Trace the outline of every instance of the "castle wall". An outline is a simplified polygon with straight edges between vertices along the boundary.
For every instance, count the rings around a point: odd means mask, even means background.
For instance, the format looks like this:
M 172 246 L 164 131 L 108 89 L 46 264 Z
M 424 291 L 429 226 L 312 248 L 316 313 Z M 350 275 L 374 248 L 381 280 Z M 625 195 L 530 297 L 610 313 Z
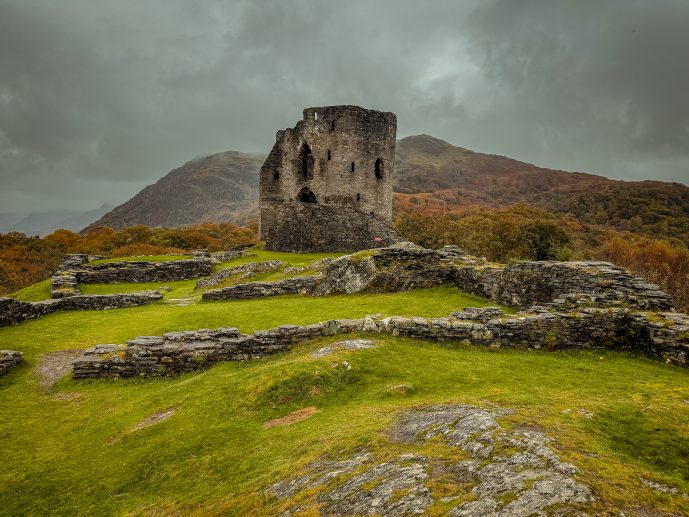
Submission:
M 260 238 L 266 241 L 268 250 L 295 251 L 289 234 L 296 232 L 302 233 L 300 251 L 349 251 L 375 247 L 375 243 L 357 242 L 355 234 L 347 232 L 348 225 L 343 221 L 344 217 L 354 221 L 351 226 L 364 226 L 374 224 L 365 215 L 372 216 L 384 225 L 389 225 L 392 218 L 392 207 L 396 118 L 394 114 L 350 106 L 332 106 L 304 109 L 304 118 L 296 126 L 277 133 L 276 142 L 260 172 Z M 350 209 L 331 220 L 309 219 L 312 214 L 297 210 L 299 204 L 331 207 L 333 215 L 340 208 Z M 311 225 L 318 224 L 320 234 L 327 234 L 330 244 L 324 249 L 324 238 L 312 239 L 310 235 L 299 232 L 299 225 Z M 290 220 L 294 217 L 300 219 L 292 225 Z
M 443 318 L 399 317 L 334 320 L 303 326 L 287 325 L 246 335 L 233 328 L 168 333 L 162 336 L 139 337 L 122 345 L 99 345 L 89 349 L 73 363 L 73 377 L 77 379 L 110 377 L 165 376 L 204 369 L 217 362 L 251 360 L 290 350 L 294 344 L 325 336 L 356 333 L 385 334 L 434 341 L 443 340 L 483 346 L 549 350 L 598 348 L 633 351 L 678 366 L 689 367 L 689 316 L 675 313 L 652 314 L 621 309 L 585 309 L 574 312 L 551 312 L 504 314 L 494 308 L 464 310 Z

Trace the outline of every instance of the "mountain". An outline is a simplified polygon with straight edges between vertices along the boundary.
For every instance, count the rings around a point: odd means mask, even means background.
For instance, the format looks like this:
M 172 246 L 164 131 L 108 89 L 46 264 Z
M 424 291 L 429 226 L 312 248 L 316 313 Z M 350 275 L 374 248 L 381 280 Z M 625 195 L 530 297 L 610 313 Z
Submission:
M 396 211 L 412 211 L 423 210 L 427 212 L 461 211 L 474 207 L 498 208 L 520 203 L 526 203 L 557 213 L 570 214 L 583 223 L 608 226 L 620 230 L 627 230 L 658 237 L 672 238 L 689 244 L 689 187 L 683 184 L 657 181 L 631 181 L 613 180 L 596 175 L 547 169 L 501 156 L 478 153 L 458 147 L 427 135 L 406 137 L 398 142 L 395 167 L 397 180 L 395 202 Z
M 460 211 L 476 207 L 497 208 L 519 203 L 528 203 L 553 212 L 570 214 L 584 223 L 605 225 L 622 230 L 630 230 L 655 236 L 679 238 L 689 244 L 689 186 L 656 181 L 629 182 L 609 179 L 598 175 L 547 169 L 499 155 L 485 154 L 458 147 L 428 135 L 405 137 L 397 142 L 396 157 L 395 209 L 398 213 L 406 211 Z M 208 221 L 244 224 L 257 217 L 257 173 L 265 157 L 237 152 L 225 152 L 191 161 L 167 175 L 86 228 L 104 225 L 119 228 L 139 224 L 154 226 L 178 226 Z
M 112 209 L 113 205 L 105 204 L 95 209 L 87 210 L 63 210 L 32 212 L 28 214 L 10 213 L 0 214 L 0 233 L 13 232 L 19 232 L 29 235 L 37 235 L 44 236 L 60 228 L 74 231 L 78 231 L 95 219 L 101 217 Z
M 108 213 L 85 228 L 85 230 L 99 226 L 108 226 L 117 229 L 139 224 L 157 227 L 173 227 L 204 222 L 231 222 L 242 225 L 257 214 L 258 184 L 258 171 L 265 157 L 232 151 L 228 151 L 192 160 L 173 170 L 154 184 L 145 188 L 131 199 Z

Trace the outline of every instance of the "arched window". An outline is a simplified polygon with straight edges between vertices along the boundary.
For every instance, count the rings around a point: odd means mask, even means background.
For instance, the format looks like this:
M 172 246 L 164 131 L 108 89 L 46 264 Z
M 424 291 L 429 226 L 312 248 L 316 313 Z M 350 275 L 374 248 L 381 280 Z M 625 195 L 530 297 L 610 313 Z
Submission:
M 375 163 L 375 177 L 380 180 L 383 176 L 383 160 L 380 158 L 378 158 Z
M 299 194 L 299 201 L 303 202 L 304 203 L 317 203 L 317 200 L 315 194 L 307 187 L 303 187 Z
M 280 173 L 281 172 L 278 171 L 274 172 L 274 180 L 277 181 L 278 181 L 280 177 Z
M 314 160 L 313 155 L 308 143 L 304 142 L 301 147 L 300 153 L 301 167 L 302 177 L 307 180 L 313 178 L 313 172 Z

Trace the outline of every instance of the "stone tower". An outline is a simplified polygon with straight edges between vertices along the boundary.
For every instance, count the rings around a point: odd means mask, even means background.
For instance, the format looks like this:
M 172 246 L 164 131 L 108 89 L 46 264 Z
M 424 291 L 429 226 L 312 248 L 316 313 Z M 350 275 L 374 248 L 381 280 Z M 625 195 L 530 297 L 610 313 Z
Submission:
M 278 131 L 276 141 L 260 172 L 259 194 L 260 221 L 259 234 L 269 250 L 297 252 L 320 252 L 351 251 L 386 246 L 400 240 L 397 234 L 391 229 L 394 161 L 396 138 L 396 117 L 393 113 L 370 110 L 355 106 L 338 106 L 304 108 L 303 117 L 294 128 Z

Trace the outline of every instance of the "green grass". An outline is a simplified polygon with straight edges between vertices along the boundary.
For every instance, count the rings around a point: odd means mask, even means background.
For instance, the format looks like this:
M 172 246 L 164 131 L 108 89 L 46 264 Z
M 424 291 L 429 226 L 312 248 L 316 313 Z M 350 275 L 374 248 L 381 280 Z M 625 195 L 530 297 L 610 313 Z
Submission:
M 0 501 L 3 514 L 109 515 L 125 513 L 276 514 L 282 507 L 264 497 L 262 490 L 276 480 L 291 476 L 322 454 L 353 449 L 363 443 L 380 456 L 395 452 L 383 433 L 401 407 L 433 403 L 501 404 L 517 410 L 503 422 L 536 425 L 555 438 L 558 454 L 581 467 L 581 477 L 614 506 L 642 504 L 677 512 L 689 511 L 685 499 L 650 492 L 639 483 L 641 475 L 689 490 L 689 466 L 678 453 L 677 437 L 687 443 L 689 416 L 682 399 L 689 397 L 689 379 L 686 371 L 624 354 L 523 352 L 449 346 L 385 337 L 376 349 L 354 352 L 339 351 L 337 355 L 314 361 L 308 352 L 336 337 L 297 347 L 292 353 L 250 363 L 228 363 L 176 379 L 76 382 L 66 379 L 50 392 L 41 392 L 28 365 L 0 380 L 0 429 L 6 454 L 0 474 Z M 287 427 L 263 429 L 261 423 L 307 405 L 315 405 L 320 411 L 312 418 Z M 127 431 L 150 414 L 175 407 L 177 412 L 166 422 L 135 432 Z M 625 436 L 638 436 L 633 455 L 607 428 L 622 424 Z M 583 407 L 597 415 L 591 421 L 565 409 Z M 333 369 L 330 362 L 347 358 L 352 370 Z M 656 438 L 647 444 L 642 437 L 652 428 Z M 414 390 L 395 391 L 390 388 L 404 383 Z M 608 417 L 614 407 L 619 415 L 636 415 L 632 418 Z
M 32 285 L 10 294 L 8 296 L 21 301 L 31 302 L 45 300 L 51 298 L 51 279 L 47 279 Z
M 302 267 L 325 258 L 333 258 L 344 255 L 341 253 L 320 253 L 302 254 L 267 251 L 258 247 L 256 248 L 251 248 L 246 251 L 246 255 L 233 260 L 217 264 L 213 267 L 217 270 L 252 262 L 270 261 L 279 260 L 285 262 L 285 267 Z
M 130 261 L 153 262 L 161 262 L 181 260 L 187 260 L 192 258 L 192 255 L 187 254 L 185 255 L 166 255 L 144 256 L 137 256 L 121 257 L 101 259 L 89 262 L 90 264 L 94 264 L 114 262 Z
M 297 324 L 376 313 L 440 317 L 466 306 L 493 304 L 446 286 L 403 293 L 322 297 L 287 296 L 243 301 L 200 303 L 184 307 L 157 302 L 149 306 L 115 310 L 63 312 L 0 330 L 0 349 L 21 350 L 27 361 L 0 379 L 0 441 L 3 453 L 0 475 L 0 515 L 103 515 L 122 514 L 275 515 L 286 507 L 264 496 L 264 489 L 275 481 L 298 474 L 305 465 L 324 454 L 341 454 L 364 444 L 380 457 L 387 457 L 409 446 L 391 445 L 383 432 L 401 409 L 422 404 L 449 403 L 508 406 L 516 412 L 501 421 L 507 427 L 525 425 L 541 429 L 555 440 L 552 445 L 561 458 L 578 466 L 578 477 L 593 488 L 599 502 L 593 513 L 650 509 L 677 514 L 689 514 L 689 501 L 680 493 L 689 491 L 689 371 L 627 354 L 606 351 L 558 352 L 496 350 L 381 336 L 377 348 L 355 352 L 343 351 L 315 360 L 309 352 L 342 337 L 332 337 L 301 345 L 291 352 L 258 361 L 220 364 L 208 370 L 172 379 L 99 380 L 76 382 L 66 378 L 49 390 L 41 389 L 35 368 L 46 352 L 122 342 L 138 335 L 154 335 L 176 330 L 238 326 L 244 333 L 288 323 Z M 317 406 L 318 414 L 292 426 L 263 429 L 261 423 L 307 406 Z M 169 420 L 139 431 L 131 429 L 151 414 L 171 408 L 177 411 Z M 678 487 L 680 495 L 656 493 L 641 484 L 641 477 Z M 195 281 L 171 282 L 170 298 L 190 296 Z M 108 286 L 81 286 L 82 292 L 129 288 L 149 288 L 149 284 L 112 284 Z M 331 363 L 347 359 L 352 369 L 333 368 Z M 239 259 L 272 260 L 274 254 Z M 581 407 L 594 414 L 591 420 L 578 411 Z M 446 481 L 431 480 L 439 490 Z

